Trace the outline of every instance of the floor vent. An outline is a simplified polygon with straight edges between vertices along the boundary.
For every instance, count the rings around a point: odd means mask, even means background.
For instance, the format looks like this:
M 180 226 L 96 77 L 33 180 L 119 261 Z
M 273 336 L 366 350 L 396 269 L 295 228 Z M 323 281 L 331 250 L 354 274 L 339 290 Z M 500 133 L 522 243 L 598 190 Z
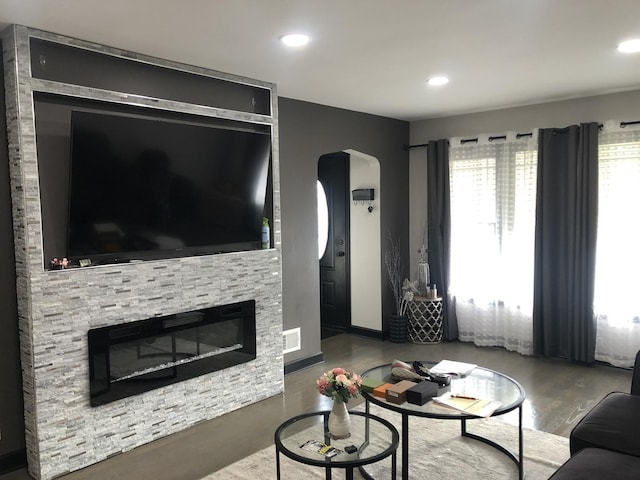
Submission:
M 301 346 L 300 333 L 300 327 L 284 331 L 283 332 L 283 352 L 284 354 L 299 350 L 300 350 Z

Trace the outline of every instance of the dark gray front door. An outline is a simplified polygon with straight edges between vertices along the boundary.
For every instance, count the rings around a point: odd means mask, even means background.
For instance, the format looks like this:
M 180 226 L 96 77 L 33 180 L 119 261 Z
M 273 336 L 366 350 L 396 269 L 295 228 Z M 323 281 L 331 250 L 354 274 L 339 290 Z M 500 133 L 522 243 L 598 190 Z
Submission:
M 346 331 L 350 324 L 350 298 L 349 277 L 350 273 L 349 230 L 349 155 L 344 153 L 338 153 L 322 156 L 318 163 L 318 176 L 327 196 L 329 223 L 328 242 L 326 250 L 320 261 L 320 293 L 322 338 L 338 333 Z

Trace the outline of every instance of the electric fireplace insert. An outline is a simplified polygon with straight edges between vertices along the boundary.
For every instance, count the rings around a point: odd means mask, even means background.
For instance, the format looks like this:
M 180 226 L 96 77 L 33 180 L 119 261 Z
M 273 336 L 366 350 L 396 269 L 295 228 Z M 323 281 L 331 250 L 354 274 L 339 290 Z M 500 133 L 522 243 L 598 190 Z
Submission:
M 89 350 L 90 396 L 91 405 L 96 406 L 250 361 L 256 358 L 255 300 L 242 302 L 116 325 L 88 330 Z

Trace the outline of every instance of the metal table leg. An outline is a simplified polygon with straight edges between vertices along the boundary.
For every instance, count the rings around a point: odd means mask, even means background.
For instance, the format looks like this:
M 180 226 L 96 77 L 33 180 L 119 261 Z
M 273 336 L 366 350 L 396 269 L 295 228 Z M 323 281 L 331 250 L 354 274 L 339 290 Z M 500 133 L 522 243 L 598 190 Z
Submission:
M 523 448 L 523 440 L 522 417 L 522 404 L 518 408 L 518 454 L 517 456 L 505 447 L 491 440 L 476 434 L 470 433 L 467 431 L 466 424 L 467 419 L 461 419 L 461 435 L 465 437 L 474 439 L 489 445 L 505 454 L 515 463 L 518 468 L 519 480 L 524 480 Z M 403 480 L 404 478 L 404 471 L 403 473 Z
M 404 480 L 409 480 L 409 475 L 408 471 L 409 467 L 409 424 L 408 426 L 409 416 L 403 412 L 402 415 L 402 478 Z

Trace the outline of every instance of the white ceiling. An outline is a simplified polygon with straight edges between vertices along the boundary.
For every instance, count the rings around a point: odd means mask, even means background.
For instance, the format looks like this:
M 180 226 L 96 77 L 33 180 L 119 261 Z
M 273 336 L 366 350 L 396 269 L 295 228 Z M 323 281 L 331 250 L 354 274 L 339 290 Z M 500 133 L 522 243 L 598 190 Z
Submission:
M 0 0 L 0 27 L 16 23 L 154 56 L 276 83 L 281 96 L 410 121 L 640 88 L 640 54 L 624 55 L 615 51 L 619 41 L 640 36 L 640 0 L 122 0 Z M 288 49 L 279 42 L 278 37 L 291 31 L 308 33 L 313 39 L 305 49 Z M 445 87 L 428 87 L 424 80 L 435 74 L 446 74 L 451 82 Z

